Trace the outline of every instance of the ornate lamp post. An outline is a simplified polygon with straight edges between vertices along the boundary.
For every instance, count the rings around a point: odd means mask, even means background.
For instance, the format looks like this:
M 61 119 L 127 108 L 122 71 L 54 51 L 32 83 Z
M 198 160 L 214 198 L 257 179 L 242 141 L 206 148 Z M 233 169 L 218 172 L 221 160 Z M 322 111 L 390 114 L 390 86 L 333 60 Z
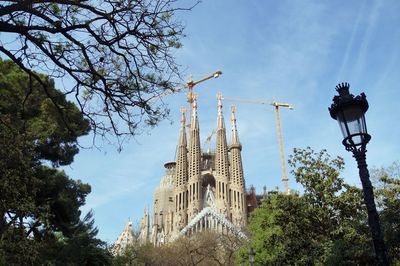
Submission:
M 349 93 L 349 89 L 350 85 L 347 83 L 343 83 L 336 86 L 336 89 L 339 95 L 333 97 L 333 103 L 329 109 L 330 114 L 332 118 L 338 121 L 344 137 L 342 143 L 345 147 L 347 151 L 351 151 L 357 162 L 360 177 L 363 189 L 364 199 L 367 208 L 368 216 L 368 222 L 372 236 L 378 265 L 388 265 L 386 254 L 386 249 L 380 227 L 379 218 L 374 199 L 374 194 L 366 161 L 366 146 L 371 138 L 367 131 L 364 115 L 369 106 L 364 92 L 355 97 Z
M 249 260 L 250 266 L 253 266 L 255 261 L 255 256 L 256 254 L 253 248 L 254 247 L 250 247 L 249 252 Z

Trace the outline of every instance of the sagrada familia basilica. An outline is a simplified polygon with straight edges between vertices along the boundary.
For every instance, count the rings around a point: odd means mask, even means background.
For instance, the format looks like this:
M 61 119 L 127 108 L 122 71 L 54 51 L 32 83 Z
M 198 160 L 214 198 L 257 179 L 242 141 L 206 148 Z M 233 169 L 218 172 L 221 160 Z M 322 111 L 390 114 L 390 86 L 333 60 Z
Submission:
M 197 111 L 198 107 L 196 98 L 193 100 L 189 129 L 187 133 L 186 110 L 182 107 L 180 129 L 175 162 L 168 162 L 164 165 L 166 171 L 154 193 L 154 203 L 151 216 L 147 208 L 141 222 L 139 236 L 134 236 L 132 230 L 132 224 L 128 223 L 125 229 L 114 244 L 114 253 L 117 254 L 124 250 L 127 245 L 135 240 L 141 243 L 150 242 L 157 246 L 173 241 L 179 237 L 205 230 L 214 230 L 221 233 L 234 234 L 245 239 L 242 229 L 247 223 L 249 197 L 246 192 L 241 153 L 242 146 L 239 140 L 236 122 L 236 108 L 231 106 L 231 140 L 228 144 L 223 112 L 222 95 L 218 95 L 216 142 L 215 151 L 201 151 L 200 132 Z

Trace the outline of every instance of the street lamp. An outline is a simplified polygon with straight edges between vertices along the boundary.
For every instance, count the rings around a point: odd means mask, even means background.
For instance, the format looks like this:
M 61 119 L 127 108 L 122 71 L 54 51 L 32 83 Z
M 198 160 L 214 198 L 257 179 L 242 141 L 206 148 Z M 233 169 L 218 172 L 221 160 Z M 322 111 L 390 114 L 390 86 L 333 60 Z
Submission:
M 367 131 L 364 114 L 369 108 L 364 92 L 355 97 L 349 93 L 350 84 L 346 83 L 341 83 L 336 86 L 336 91 L 340 94 L 333 97 L 333 103 L 329 109 L 331 117 L 339 122 L 340 127 L 344 137 L 342 143 L 345 147 L 347 151 L 351 151 L 357 162 L 359 170 L 359 174 L 363 189 L 364 199 L 367 208 L 368 216 L 368 222 L 372 236 L 378 265 L 388 265 L 386 254 L 386 249 L 380 227 L 379 218 L 374 199 L 374 194 L 372 185 L 369 177 L 370 177 L 366 162 L 366 146 L 371 138 Z
M 253 248 L 254 247 L 250 247 L 249 252 L 249 258 L 250 266 L 253 266 L 255 261 L 255 256 L 256 254 Z

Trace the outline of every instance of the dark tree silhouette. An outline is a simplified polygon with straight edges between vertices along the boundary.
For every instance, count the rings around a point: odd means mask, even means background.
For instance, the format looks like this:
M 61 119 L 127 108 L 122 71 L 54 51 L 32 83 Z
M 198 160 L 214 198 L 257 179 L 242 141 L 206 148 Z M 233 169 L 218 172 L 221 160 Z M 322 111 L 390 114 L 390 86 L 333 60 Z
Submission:
M 85 204 L 86 197 L 91 191 L 90 185 L 70 178 L 64 172 L 55 168 L 61 165 L 70 165 L 78 151 L 77 138 L 89 133 L 89 122 L 85 119 L 76 106 L 54 87 L 54 82 L 41 74 L 37 74 L 46 85 L 48 92 L 62 111 L 65 120 L 61 120 L 61 115 L 56 111 L 54 105 L 44 92 L 40 89 L 41 85 L 30 77 L 11 61 L 0 60 L 0 265 L 106 265 L 110 257 L 103 242 L 95 237 L 97 232 L 90 213 L 82 221 L 80 208 Z M 64 126 L 65 121 L 69 124 L 69 130 Z
M 57 105 L 46 85 L 34 71 L 44 72 L 52 78 L 68 77 L 63 93 L 74 96 L 84 116 L 90 120 L 91 127 L 95 134 L 104 136 L 110 133 L 120 136 L 127 134 L 135 135 L 144 126 L 154 126 L 169 113 L 163 101 L 156 101 L 163 92 L 172 90 L 179 75 L 178 66 L 173 56 L 174 49 L 181 47 L 180 40 L 183 36 L 183 24 L 175 18 L 176 11 L 189 11 L 192 7 L 184 8 L 177 7 L 176 0 L 33 0 L 19 0 L 17 1 L 0 1 L 0 32 L 2 36 L 0 43 L 0 51 L 40 83 L 47 96 Z

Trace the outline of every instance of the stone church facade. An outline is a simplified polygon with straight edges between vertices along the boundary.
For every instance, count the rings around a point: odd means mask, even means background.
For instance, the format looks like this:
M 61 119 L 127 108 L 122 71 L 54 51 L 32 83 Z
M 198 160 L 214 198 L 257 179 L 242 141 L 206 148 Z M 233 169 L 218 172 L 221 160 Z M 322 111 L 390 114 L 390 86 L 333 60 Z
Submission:
M 200 130 L 197 111 L 197 101 L 194 99 L 190 116 L 190 123 L 187 127 L 186 116 L 186 110 L 182 107 L 180 129 L 175 162 L 168 162 L 164 165 L 165 169 L 165 174 L 161 179 L 159 187 L 154 191 L 154 204 L 151 216 L 147 209 L 140 225 L 139 240 L 143 242 L 149 241 L 158 246 L 172 241 L 180 236 L 187 235 L 204 230 L 215 230 L 222 233 L 232 233 L 245 238 L 241 230 L 247 223 L 247 199 L 241 154 L 242 147 L 239 139 L 236 122 L 236 108 L 231 106 L 231 139 L 228 145 L 228 142 L 221 99 L 219 94 L 217 109 L 216 146 L 214 151 L 201 151 Z

